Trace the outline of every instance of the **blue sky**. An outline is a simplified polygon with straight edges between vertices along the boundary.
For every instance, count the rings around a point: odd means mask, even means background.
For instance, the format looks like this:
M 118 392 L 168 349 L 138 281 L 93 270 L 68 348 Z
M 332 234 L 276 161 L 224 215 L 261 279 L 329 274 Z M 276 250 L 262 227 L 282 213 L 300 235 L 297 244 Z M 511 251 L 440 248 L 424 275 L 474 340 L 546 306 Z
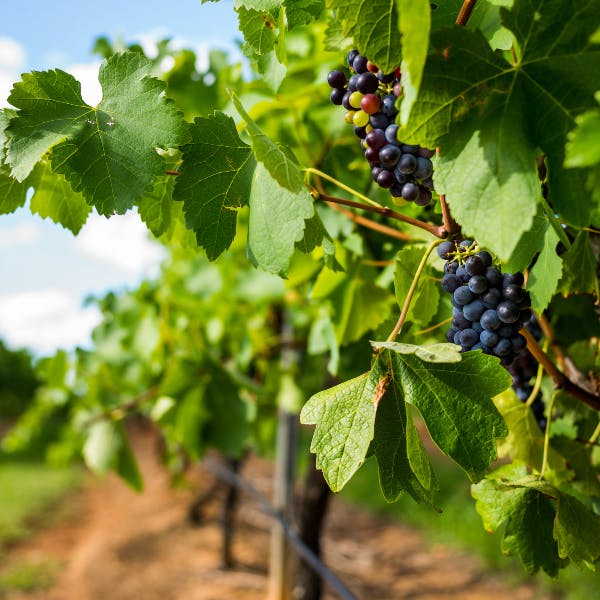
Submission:
M 39 354 L 46 354 L 59 347 L 71 348 L 88 342 L 91 329 L 99 319 L 95 309 L 82 309 L 82 301 L 87 295 L 136 285 L 142 278 L 156 273 L 163 253 L 160 247 L 148 241 L 145 229 L 135 213 L 108 219 L 92 216 L 77 238 L 53 223 L 31 215 L 28 210 L 22 209 L 11 215 L 0 215 L 0 337 L 14 347 L 27 346 Z M 11 85 L 23 71 L 62 68 L 70 71 L 82 81 L 84 94 L 93 87 L 99 59 L 90 53 L 94 40 L 99 35 L 144 43 L 149 49 L 158 38 L 172 37 L 177 45 L 191 47 L 201 54 L 211 47 L 219 47 L 235 52 L 234 39 L 238 37 L 237 20 L 231 0 L 201 5 L 200 0 L 180 0 L 175 2 L 107 0 L 97 3 L 82 1 L 42 2 L 38 0 L 23 3 L 7 0 L 0 26 L 0 106 L 4 106 Z

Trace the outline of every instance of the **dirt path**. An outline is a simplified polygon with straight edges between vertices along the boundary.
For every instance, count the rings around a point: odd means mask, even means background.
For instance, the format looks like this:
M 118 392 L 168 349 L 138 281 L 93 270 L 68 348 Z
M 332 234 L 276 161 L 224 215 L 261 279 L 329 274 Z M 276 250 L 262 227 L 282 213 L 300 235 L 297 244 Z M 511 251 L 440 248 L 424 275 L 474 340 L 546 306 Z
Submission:
M 238 516 L 234 552 L 237 565 L 233 571 L 223 571 L 219 564 L 220 532 L 217 520 L 221 498 L 218 494 L 206 506 L 202 523 L 197 527 L 190 526 L 186 518 L 187 508 L 194 494 L 191 489 L 172 489 L 163 468 L 158 464 L 152 435 L 139 436 L 136 450 L 146 481 L 146 492 L 138 495 L 113 476 L 99 482 L 94 480 L 72 499 L 74 516 L 59 527 L 45 530 L 32 542 L 11 550 L 12 560 L 34 560 L 51 556 L 61 561 L 64 566 L 53 589 L 42 593 L 12 595 L 9 600 L 260 600 L 266 599 L 269 531 L 270 522 L 249 498 L 243 496 Z M 500 580 L 480 572 L 474 562 L 445 548 L 427 548 L 418 532 L 368 515 L 336 499 L 331 506 L 325 541 L 325 561 L 361 600 L 440 599 L 474 600 L 501 599 L 522 600 L 543 598 L 529 586 L 510 588 Z M 251 460 L 243 472 L 260 489 L 266 491 L 270 488 L 268 464 Z M 199 470 L 195 476 L 206 489 L 212 484 L 212 476 Z M 329 593 L 326 600 L 332 600 L 336 597 Z

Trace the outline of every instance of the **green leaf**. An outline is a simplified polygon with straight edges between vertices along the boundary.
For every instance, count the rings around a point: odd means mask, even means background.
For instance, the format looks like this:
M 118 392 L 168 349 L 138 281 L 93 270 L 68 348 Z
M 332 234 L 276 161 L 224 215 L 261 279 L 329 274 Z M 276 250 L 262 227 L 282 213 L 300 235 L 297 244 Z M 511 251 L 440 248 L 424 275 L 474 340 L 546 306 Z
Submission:
M 400 63 L 402 58 L 401 49 L 400 33 L 398 29 L 398 13 L 395 0 L 326 0 L 327 7 L 334 10 L 336 18 L 341 24 L 345 36 L 353 38 L 355 45 L 359 52 L 385 72 L 392 72 Z
M 548 494 L 556 491 L 546 485 L 541 489 L 536 489 L 536 485 L 526 481 L 526 469 L 517 465 L 508 465 L 499 469 L 478 484 L 472 486 L 472 494 L 476 501 L 476 507 L 482 518 L 485 528 L 489 531 L 494 531 L 505 523 L 502 544 L 503 553 L 518 555 L 528 573 L 533 574 L 541 568 L 551 576 L 556 576 L 560 564 L 557 544 L 553 537 L 553 530 L 555 511 L 551 498 Z
M 11 176 L 8 168 L 4 165 L 0 165 L 0 214 L 8 214 L 13 212 L 25 204 L 27 190 L 29 186 L 27 182 L 20 182 Z
M 324 255 L 324 261 L 327 266 L 333 270 L 338 270 L 341 268 L 335 257 L 335 246 L 333 240 L 325 228 L 318 212 L 315 210 L 313 216 L 305 221 L 305 227 L 302 239 L 296 243 L 296 247 L 305 254 L 309 254 L 318 246 L 322 247 Z
M 395 502 L 403 492 L 407 492 L 418 502 L 433 503 L 434 480 L 426 453 L 423 462 L 418 446 L 421 442 L 408 412 L 401 390 L 398 386 L 389 386 L 377 406 L 373 444 L 373 451 L 378 463 L 380 484 L 385 498 L 389 502 Z M 411 454 L 421 477 L 416 474 L 411 462 Z M 422 479 L 430 484 L 424 485 Z M 428 477 L 425 464 L 429 469 Z M 409 436 L 410 440 L 410 456 L 409 453 Z
M 402 353 L 390 349 L 385 352 L 390 356 L 394 384 L 401 387 L 406 401 L 416 406 L 423 417 L 432 438 L 442 451 L 458 463 L 474 482 L 482 478 L 491 461 L 497 457 L 495 439 L 506 436 L 507 428 L 491 399 L 510 385 L 511 377 L 499 364 L 498 360 L 478 352 L 464 353 L 460 362 L 442 363 L 437 361 L 431 362 L 412 353 Z
M 139 492 L 143 491 L 143 480 L 134 454 L 131 447 L 126 433 L 122 425 L 119 423 L 118 428 L 121 439 L 119 450 L 115 458 L 114 470 L 119 476 L 135 490 Z
M 569 132 L 567 140 L 565 166 L 568 167 L 579 167 L 592 166 L 600 163 L 600 144 L 598 141 L 600 138 L 600 109 L 596 108 L 588 111 L 576 118 L 576 128 Z M 600 101 L 600 91 L 596 95 L 597 100 Z
M 413 354 L 424 361 L 434 363 L 457 363 L 462 360 L 462 356 L 460 346 L 448 343 L 441 343 L 425 346 L 394 342 L 386 342 L 371 342 L 372 347 L 377 350 L 382 349 L 387 349 L 399 354 Z
M 301 423 L 316 425 L 310 449 L 317 455 L 317 468 L 322 469 L 325 479 L 334 492 L 341 490 L 363 462 L 374 434 L 376 406 L 384 392 L 387 384 L 387 376 L 377 361 L 369 372 L 312 396 L 302 409 L 300 416 Z
M 600 515 L 594 513 L 583 504 L 571 496 L 564 494 L 560 494 L 554 529 L 554 535 L 558 543 L 558 553 L 561 558 L 569 558 L 576 564 L 580 565 L 585 563 L 592 564 L 600 560 Z
M 427 267 L 420 278 L 407 315 L 406 320 L 416 322 L 422 325 L 427 325 L 431 320 L 438 310 L 439 298 L 439 285 L 431 276 L 431 267 Z M 425 247 L 411 245 L 402 249 L 396 256 L 394 280 L 396 299 L 399 306 L 403 306 L 414 277 L 416 271 L 425 251 Z
M 241 7 L 237 10 L 238 14 L 239 28 L 243 35 L 245 40 L 253 49 L 257 54 L 261 55 L 270 51 L 274 48 L 275 40 L 275 35 L 274 31 L 275 25 L 275 19 L 271 14 Z
M 193 458 L 199 458 L 204 450 L 204 440 L 202 435 L 202 431 L 206 421 L 209 417 L 208 411 L 203 401 L 204 400 L 205 384 L 197 384 L 196 387 L 190 389 L 184 396 L 177 408 L 177 412 L 175 422 L 176 439 Z
M 251 139 L 252 149 L 257 160 L 262 163 L 274 179 L 282 186 L 293 192 L 299 192 L 303 187 L 303 176 L 297 163 L 287 148 L 277 145 L 267 137 L 254 121 L 250 117 L 235 94 L 230 92 L 232 100 L 239 114 L 246 123 L 246 127 Z
M 80 231 L 86 221 L 91 209 L 81 194 L 74 191 L 64 176 L 52 172 L 48 160 L 42 160 L 36 166 L 26 182 L 34 188 L 34 193 L 30 202 L 31 212 L 45 218 L 49 218 L 54 222 L 68 229 L 75 235 Z
M 198 244 L 205 249 L 210 260 L 213 260 L 229 247 L 235 235 L 237 214 L 235 209 L 247 204 L 249 200 L 253 174 L 256 164 L 250 148 L 240 140 L 232 118 L 222 113 L 216 113 L 206 118 L 196 118 L 190 129 L 192 141 L 182 148 L 183 160 L 173 194 L 174 200 L 182 200 L 187 226 L 195 231 Z
M 284 3 L 286 15 L 289 31 L 299 26 L 306 25 L 319 18 L 325 7 L 325 0 L 285 0 Z
M 514 64 L 492 50 L 481 33 L 463 28 L 435 32 L 430 40 L 433 49 L 428 58 L 418 98 L 412 109 L 410 122 L 398 134 L 407 143 L 417 142 L 430 147 L 440 146 L 442 164 L 447 154 L 458 169 L 456 176 L 447 169 L 443 186 L 453 213 L 469 233 L 479 233 L 486 221 L 493 224 L 488 245 L 498 244 L 499 256 L 506 258 L 520 236 L 531 224 L 534 213 L 533 204 L 538 194 L 518 196 L 518 191 L 534 192 L 535 165 L 531 155 L 539 149 L 546 155 L 549 165 L 549 197 L 554 208 L 567 220 L 577 225 L 587 225 L 591 206 L 571 200 L 580 193 L 581 177 L 563 168 L 566 134 L 575 126 L 575 118 L 593 104 L 593 94 L 600 86 L 600 70 L 595 68 L 600 59 L 600 49 L 589 44 L 588 37 L 595 27 L 598 7 L 593 1 L 573 4 L 554 0 L 536 0 L 527 3 L 515 2 L 512 11 L 501 10 L 503 23 L 515 36 L 520 53 Z M 472 205 L 479 209 L 477 219 L 468 212 Z M 468 147 L 463 152 L 456 140 L 457 135 Z M 500 220 L 493 220 L 493 214 L 499 214 Z
M 287 274 L 291 258 L 294 252 L 296 243 L 302 239 L 306 220 L 314 216 L 314 207 L 310 195 L 304 190 L 297 193 L 293 193 L 282 187 L 272 177 L 262 164 L 258 164 L 255 169 L 249 205 L 250 209 L 248 227 L 248 252 L 253 263 L 266 271 L 283 276 Z
M 473 130 L 474 123 L 464 123 L 461 132 L 454 132 L 441 142 L 442 151 L 435 173 L 436 189 L 441 193 L 445 193 L 453 215 L 462 226 L 464 231 L 475 238 L 484 247 L 489 248 L 502 260 L 508 259 L 515 249 L 522 235 L 532 227 L 541 195 L 540 183 L 535 168 L 536 148 L 521 137 L 514 136 L 509 133 L 523 118 L 520 104 L 521 98 L 513 94 L 512 101 L 491 111 L 486 121 L 478 120 L 477 125 L 480 129 Z
M 272 14 L 278 11 L 282 4 L 282 0 L 234 0 L 234 6 L 237 10 L 242 7 L 251 10 L 268 12 Z
M 592 293 L 598 296 L 598 280 L 596 276 L 597 263 L 590 242 L 589 232 L 584 231 L 580 231 L 570 249 L 562 256 L 563 262 L 563 276 L 559 283 L 559 291 L 566 296 L 579 293 Z
M 543 246 L 535 264 L 530 271 L 527 283 L 527 290 L 531 293 L 532 306 L 536 312 L 542 313 L 548 305 L 556 290 L 557 285 L 562 275 L 562 259 L 556 254 L 556 247 L 559 241 L 558 235 L 549 223 L 546 228 L 546 232 L 544 236 Z
M 427 55 L 431 22 L 431 9 L 429 0 L 398 0 L 399 24 L 399 29 L 402 36 L 402 44 L 403 48 L 401 68 L 403 96 L 400 108 L 400 122 L 403 126 L 408 123 L 412 107 L 417 97 L 421 82 L 423 70 Z
M 96 109 L 86 105 L 81 98 L 80 85 L 71 75 L 59 70 L 24 74 L 21 82 L 14 85 L 9 101 L 19 109 L 6 131 L 10 137 L 7 158 L 17 179 L 23 180 L 49 149 L 53 171 L 64 174 L 75 191 L 81 192 L 100 214 L 124 213 L 147 190 L 151 188 L 154 178 L 164 172 L 164 162 L 155 149 L 175 147 L 187 139 L 187 128 L 180 115 L 164 96 L 165 83 L 151 77 L 152 62 L 137 53 L 114 54 L 100 68 L 99 78 L 103 91 L 103 99 Z

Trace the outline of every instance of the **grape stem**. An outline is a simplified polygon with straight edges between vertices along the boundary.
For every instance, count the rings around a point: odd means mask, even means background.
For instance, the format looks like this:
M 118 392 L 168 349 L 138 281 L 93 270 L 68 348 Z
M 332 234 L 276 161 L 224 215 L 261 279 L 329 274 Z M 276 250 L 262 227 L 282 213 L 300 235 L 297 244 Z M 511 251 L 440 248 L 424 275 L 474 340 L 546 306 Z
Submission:
M 323 201 L 330 203 L 348 206 L 365 210 L 386 216 L 386 217 L 402 221 L 425 230 L 437 237 L 442 239 L 447 236 L 447 232 L 444 226 L 436 226 L 420 220 L 397 212 L 387 207 L 384 207 L 379 205 L 375 206 L 331 196 L 327 194 L 323 194 L 312 188 L 311 194 L 314 199 Z
M 562 389 L 567 393 L 580 400 L 595 410 L 600 412 L 600 397 L 582 388 L 570 380 L 565 374 L 560 371 L 545 352 L 541 348 L 527 328 L 523 327 L 520 332 L 527 339 L 527 347 L 536 360 L 541 364 L 546 372 L 553 380 L 555 389 Z
M 146 390 L 123 404 L 113 408 L 106 410 L 91 417 L 83 423 L 85 428 L 89 427 L 97 422 L 107 419 L 113 421 L 117 421 L 121 420 L 140 405 L 158 395 L 159 389 L 157 385 Z
M 180 175 L 180 172 L 175 170 L 173 170 L 167 169 L 169 170 L 165 170 L 165 174 L 168 175 L 172 176 L 176 176 Z
M 411 236 L 391 227 L 378 223 L 372 220 L 352 212 L 343 208 L 334 202 L 326 201 L 328 205 L 348 218 L 358 224 L 366 227 L 388 236 L 405 241 L 410 241 L 414 239 Z M 321 194 L 319 194 L 319 198 L 315 199 L 323 199 Z
M 460 26 L 465 26 L 470 18 L 471 14 L 476 3 L 476 0 L 464 0 L 455 23 Z
M 405 300 L 398 320 L 394 328 L 386 340 L 388 342 L 393 342 L 399 334 L 401 330 L 407 315 L 421 275 L 426 265 L 428 259 L 433 249 L 441 243 L 441 240 L 434 240 L 427 248 L 423 256 L 415 273 Z
M 443 222 L 443 226 L 448 235 L 451 235 L 458 232 L 460 228 L 452 216 L 446 201 L 445 195 L 441 193 L 440 198 L 440 205 L 442 212 Z

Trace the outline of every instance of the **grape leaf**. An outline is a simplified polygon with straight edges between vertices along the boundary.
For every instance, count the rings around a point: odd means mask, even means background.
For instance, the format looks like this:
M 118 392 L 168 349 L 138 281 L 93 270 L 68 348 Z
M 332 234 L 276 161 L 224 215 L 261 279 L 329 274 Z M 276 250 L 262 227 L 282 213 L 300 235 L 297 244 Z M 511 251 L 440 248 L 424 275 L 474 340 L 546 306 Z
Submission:
M 556 576 L 560 565 L 557 542 L 553 539 L 553 529 L 555 513 L 552 498 L 557 498 L 556 490 L 547 485 L 537 485 L 537 477 L 534 482 L 526 480 L 527 472 L 525 467 L 515 463 L 500 468 L 479 483 L 472 486 L 472 494 L 476 501 L 476 508 L 482 518 L 486 530 L 494 531 L 505 523 L 502 542 L 502 550 L 507 554 L 517 554 L 527 572 L 533 574 L 541 568 L 551 576 Z
M 206 118 L 198 117 L 190 128 L 192 141 L 182 148 L 183 160 L 173 194 L 174 200 L 182 200 L 187 226 L 195 231 L 198 243 L 205 249 L 210 260 L 213 260 L 229 247 L 234 237 L 236 228 L 236 208 L 246 205 L 249 200 L 253 174 L 256 164 L 250 148 L 239 139 L 233 120 L 219 111 Z
M 285 0 L 284 4 L 286 11 L 286 15 L 289 31 L 299 26 L 306 25 L 319 18 L 324 9 L 325 5 L 324 0 Z
M 13 212 L 25 204 L 27 190 L 29 186 L 27 182 L 20 182 L 11 176 L 7 165 L 0 165 L 0 214 L 7 214 Z
M 576 128 L 569 132 L 567 140 L 565 166 L 568 167 L 577 167 L 592 166 L 600 163 L 600 143 L 597 142 L 600 138 L 600 109 L 596 108 L 588 111 L 576 118 Z M 600 102 L 600 92 L 597 92 L 595 96 L 598 102 Z
M 522 461 L 531 467 L 540 470 L 543 459 L 544 437 L 530 408 L 517 398 L 513 390 L 509 389 L 494 398 L 494 402 L 505 420 L 509 432 L 507 437 L 497 444 L 499 457 Z M 548 455 L 548 467 L 545 475 L 568 481 L 571 475 L 567 469 L 565 459 L 553 448 L 549 446 Z
M 239 28 L 242 33 L 247 44 L 249 44 L 257 54 L 261 55 L 270 51 L 274 48 L 276 36 L 273 30 L 275 27 L 275 20 L 273 16 L 268 13 L 246 8 L 240 6 L 238 13 Z
M 398 13 L 395 0 L 327 0 L 325 5 L 335 11 L 336 18 L 341 24 L 344 35 L 352 38 L 358 51 L 385 72 L 390 72 L 400 65 L 402 59 L 400 33 L 398 29 Z
M 371 370 L 355 378 L 313 395 L 301 410 L 300 423 L 316 425 L 310 449 L 317 455 L 317 468 L 321 469 L 328 484 L 334 492 L 341 490 L 364 461 L 374 433 L 376 406 L 384 393 L 388 382 L 387 375 L 377 360 Z
M 371 342 L 372 347 L 377 350 L 382 349 L 387 349 L 402 354 L 413 354 L 424 361 L 434 363 L 457 363 L 462 360 L 462 356 L 460 346 L 454 344 L 442 343 L 425 346 L 394 342 Z
M 406 319 L 426 326 L 438 310 L 439 298 L 439 284 L 429 276 L 431 269 L 426 266 L 426 271 L 420 278 L 407 315 Z M 397 253 L 395 264 L 394 284 L 396 297 L 399 306 L 403 306 L 412 283 L 416 271 L 425 251 L 424 247 L 411 245 L 404 248 Z
M 408 345 L 409 353 L 399 346 L 386 350 L 391 362 L 394 385 L 401 386 L 406 402 L 413 404 L 421 413 L 432 438 L 442 451 L 456 461 L 467 473 L 472 480 L 479 480 L 497 455 L 495 439 L 506 436 L 507 428 L 491 399 L 510 385 L 511 377 L 499 364 L 498 360 L 478 352 L 464 353 L 461 361 L 448 363 L 432 362 L 420 357 Z
M 100 68 L 99 78 L 103 91 L 103 99 L 97 108 L 89 107 L 81 98 L 80 85 L 73 76 L 59 70 L 25 74 L 12 90 L 8 101 L 20 110 L 11 120 L 7 132 L 10 138 L 7 160 L 18 180 L 23 180 L 48 150 L 53 170 L 66 176 L 74 190 L 82 192 L 88 203 L 94 205 L 100 214 L 124 213 L 151 186 L 154 178 L 164 172 L 164 160 L 156 153 L 156 148 L 176 147 L 187 139 L 187 128 L 181 116 L 163 95 L 166 83 L 151 77 L 152 62 L 135 52 L 112 55 Z
M 401 66 L 403 95 L 400 107 L 400 123 L 405 126 L 408 122 L 412 106 L 416 99 L 419 90 L 428 49 L 429 37 L 431 22 L 431 9 L 429 0 L 398 0 L 399 22 L 399 29 L 402 36 L 403 53 Z
M 80 193 L 75 192 L 63 176 L 52 172 L 48 160 L 42 160 L 35 166 L 33 171 L 26 181 L 35 190 L 30 202 L 31 212 L 44 218 L 48 218 L 68 229 L 75 235 L 79 232 L 85 223 L 90 212 L 91 208 Z
M 433 51 L 429 56 L 417 101 L 412 109 L 410 122 L 398 134 L 403 140 L 441 149 L 441 165 L 449 153 L 452 165 L 459 167 L 454 174 L 447 167 L 442 187 L 446 188 L 448 201 L 456 217 L 468 232 L 480 233 L 484 219 L 494 224 L 487 239 L 492 248 L 497 243 L 500 256 L 506 259 L 522 233 L 532 225 L 534 200 L 539 194 L 535 189 L 535 166 L 532 156 L 539 147 L 548 159 L 550 200 L 557 211 L 573 224 L 586 225 L 591 206 L 569 200 L 580 193 L 581 174 L 562 169 L 566 134 L 575 124 L 575 118 L 593 104 L 593 94 L 600 86 L 600 71 L 594 67 L 600 59 L 600 51 L 590 45 L 587 38 L 595 26 L 598 5 L 588 1 L 573 5 L 557 0 L 536 0 L 528 3 L 514 3 L 513 11 L 501 10 L 503 24 L 514 34 L 521 52 L 514 65 L 494 52 L 480 32 L 459 28 L 433 33 L 431 41 Z M 465 146 L 462 150 L 454 139 L 460 135 Z M 533 198 L 519 194 L 519 190 L 533 193 Z M 465 165 L 475 172 L 475 177 L 465 171 Z M 502 209 L 506 202 L 510 202 L 510 208 Z M 470 212 L 474 204 L 480 211 Z
M 5 108 L 0 110 L 0 167 L 4 164 L 5 160 L 6 146 L 8 139 L 6 132 L 10 119 L 15 116 L 15 111 Z
M 570 249 L 562 255 L 563 261 L 563 276 L 559 283 L 559 291 L 566 296 L 578 293 L 592 293 L 598 296 L 598 280 L 596 276 L 597 263 L 590 242 L 589 232 L 584 231 L 580 231 Z
M 164 175 L 156 178 L 152 191 L 147 193 L 136 203 L 138 207 L 138 211 L 142 220 L 154 236 L 158 238 L 164 233 L 173 227 L 173 223 L 174 215 L 178 209 L 180 210 L 182 205 L 173 202 L 173 194 L 175 183 L 175 176 Z
M 537 313 L 543 312 L 548 305 L 555 291 L 562 274 L 562 259 L 556 254 L 556 247 L 559 241 L 558 233 L 548 223 L 544 237 L 543 246 L 535 264 L 531 269 L 529 275 L 527 282 L 527 290 L 531 293 L 532 306 Z
M 234 0 L 234 6 L 237 10 L 242 7 L 251 10 L 268 12 L 272 14 L 278 11 L 282 4 L 282 0 Z
M 316 209 L 313 216 L 305 221 L 305 225 L 303 237 L 300 241 L 296 243 L 296 247 L 305 254 L 310 254 L 317 246 L 321 246 L 323 250 L 325 264 L 332 270 L 340 270 L 341 267 L 335 258 L 335 245 L 331 237 L 325 228 L 319 214 Z
M 379 402 L 377 410 L 372 448 L 378 463 L 380 484 L 385 498 L 389 502 L 395 502 L 403 492 L 407 492 L 418 502 L 432 503 L 436 484 L 427 455 L 419 445 L 421 441 L 409 414 L 399 386 L 389 386 Z M 410 461 L 411 455 L 414 462 L 418 462 L 417 469 L 413 468 Z M 415 470 L 420 474 L 420 479 Z
M 303 238 L 305 222 L 314 216 L 314 207 L 310 196 L 306 190 L 293 193 L 278 184 L 260 162 L 255 169 L 249 203 L 250 209 L 248 227 L 248 253 L 253 263 L 266 271 L 283 276 L 287 274 L 291 258 L 295 249 L 295 244 Z
M 554 535 L 558 543 L 558 553 L 561 558 L 569 558 L 575 563 L 580 565 L 585 563 L 592 564 L 600 560 L 600 515 L 594 513 L 575 498 L 566 494 L 560 494 L 554 529 Z
M 293 192 L 299 192 L 303 187 L 303 176 L 297 163 L 287 148 L 277 145 L 271 141 L 250 117 L 236 95 L 230 92 L 233 103 L 245 123 L 251 139 L 252 149 L 257 160 L 262 163 L 274 179 L 282 186 Z

